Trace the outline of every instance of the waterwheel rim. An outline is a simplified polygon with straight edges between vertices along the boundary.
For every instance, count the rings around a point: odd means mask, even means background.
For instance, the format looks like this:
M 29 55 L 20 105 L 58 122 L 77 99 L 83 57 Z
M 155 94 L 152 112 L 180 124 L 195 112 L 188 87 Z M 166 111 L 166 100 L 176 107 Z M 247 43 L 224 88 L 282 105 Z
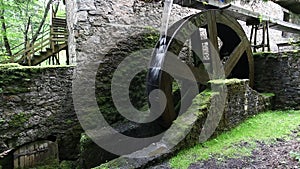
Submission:
M 243 29 L 239 23 L 234 19 L 218 10 L 210 10 L 201 12 L 178 21 L 169 28 L 167 42 L 167 51 L 179 57 L 179 54 L 183 48 L 186 41 L 193 38 L 194 33 L 201 28 L 205 28 L 207 33 L 207 39 L 212 47 L 216 50 L 218 56 L 223 62 L 225 77 L 228 78 L 236 78 L 249 79 L 251 87 L 253 85 L 254 73 L 253 54 L 252 56 L 251 46 Z M 167 99 L 166 107 L 160 118 L 161 123 L 166 127 L 170 126 L 174 120 L 175 120 L 179 113 L 175 111 L 176 103 L 174 103 L 174 97 L 172 89 L 172 82 L 174 79 L 167 73 L 161 70 L 158 83 L 150 88 L 148 84 L 148 94 L 154 89 L 159 89 L 163 91 Z M 197 82 L 205 85 L 210 80 L 206 72 L 196 70 L 192 70 L 196 67 L 194 62 L 194 67 L 190 66 Z M 211 62 L 211 66 L 214 67 L 213 62 L 214 58 L 210 56 Z M 228 50 L 226 56 L 222 53 L 224 49 Z M 166 57 L 164 64 L 168 64 L 168 54 Z M 221 47 L 217 42 L 221 40 L 223 43 Z M 194 39 L 194 46 L 196 46 L 197 38 L 196 41 Z M 151 78 L 149 73 L 147 79 Z

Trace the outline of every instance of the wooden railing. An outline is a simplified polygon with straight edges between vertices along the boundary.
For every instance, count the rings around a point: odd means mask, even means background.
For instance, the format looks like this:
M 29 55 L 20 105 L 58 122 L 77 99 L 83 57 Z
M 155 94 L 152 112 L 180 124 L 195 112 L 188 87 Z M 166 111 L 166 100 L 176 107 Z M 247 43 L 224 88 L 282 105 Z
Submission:
M 31 63 L 30 62 L 32 57 L 36 52 L 41 51 L 47 46 L 50 46 L 50 36 L 49 32 L 50 32 L 49 30 L 40 35 L 40 36 L 36 41 L 34 44 L 30 44 L 29 41 L 26 45 L 26 47 L 20 50 L 13 55 L 14 58 L 19 58 L 18 60 L 16 61 L 19 63 L 26 59 L 27 59 L 29 65 L 31 65 Z M 18 57 L 22 57 L 20 58 Z M 24 43 L 23 44 L 24 46 Z
M 20 44 L 13 48 L 13 51 L 21 47 L 21 49 L 16 52 L 13 54 L 13 58 L 14 62 L 21 63 L 25 61 L 27 61 L 27 65 L 31 65 L 31 61 L 34 56 L 37 55 L 41 55 L 36 53 L 43 51 L 48 48 L 52 49 L 53 53 L 57 52 L 55 47 L 56 45 L 67 44 L 68 34 L 66 23 L 66 20 L 61 18 L 52 18 L 52 24 L 48 30 L 47 30 L 39 36 L 37 40 L 32 44 L 31 45 L 29 41 L 25 46 L 25 43 Z

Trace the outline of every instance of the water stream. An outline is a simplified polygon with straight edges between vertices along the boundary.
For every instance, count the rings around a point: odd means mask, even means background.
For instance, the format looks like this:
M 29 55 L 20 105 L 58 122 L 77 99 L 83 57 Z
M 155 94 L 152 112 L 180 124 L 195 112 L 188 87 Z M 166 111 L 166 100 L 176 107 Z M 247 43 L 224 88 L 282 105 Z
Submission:
M 153 90 L 158 88 L 159 81 L 159 77 L 160 73 L 161 72 L 165 57 L 167 45 L 167 35 L 169 20 L 173 3 L 173 0 L 165 0 L 164 5 L 164 7 L 162 17 L 160 32 L 160 37 L 158 46 L 153 53 L 152 58 L 150 65 L 150 68 L 148 74 L 148 93 L 149 93 Z

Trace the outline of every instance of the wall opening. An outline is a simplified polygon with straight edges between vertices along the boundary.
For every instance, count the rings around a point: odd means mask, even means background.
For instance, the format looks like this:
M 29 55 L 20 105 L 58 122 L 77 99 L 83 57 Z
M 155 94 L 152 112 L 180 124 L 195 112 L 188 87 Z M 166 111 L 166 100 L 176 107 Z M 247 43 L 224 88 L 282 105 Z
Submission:
M 47 140 L 43 140 L 41 141 L 37 141 L 20 147 L 16 150 L 14 151 L 13 156 L 13 167 L 14 169 L 32 167 L 43 164 L 52 164 L 54 160 L 58 161 L 58 146 L 57 142 L 55 142 Z

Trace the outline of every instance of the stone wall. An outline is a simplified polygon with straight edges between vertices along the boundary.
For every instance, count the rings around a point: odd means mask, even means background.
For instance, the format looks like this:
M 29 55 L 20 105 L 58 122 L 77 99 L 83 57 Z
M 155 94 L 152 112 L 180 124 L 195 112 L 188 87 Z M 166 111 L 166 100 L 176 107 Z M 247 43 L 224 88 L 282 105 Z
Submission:
M 254 56 L 255 62 L 255 84 L 254 88 L 260 92 L 273 93 L 275 94 L 275 108 L 289 108 L 300 109 L 300 77 L 299 79 L 300 73 L 300 53 L 289 52 L 291 53 L 281 53 L 275 54 L 271 53 L 267 54 L 262 54 Z
M 75 37 L 75 47 L 72 43 L 71 51 L 71 55 L 76 58 L 76 63 L 79 64 L 83 62 L 87 62 L 105 60 L 105 55 L 113 49 L 118 48 L 118 42 L 126 43 L 130 43 L 130 37 L 134 37 L 137 35 L 147 33 L 149 29 L 159 30 L 162 11 L 162 5 L 160 2 L 154 3 L 146 3 L 139 0 L 86 0 L 80 0 L 78 1 L 66 1 L 66 3 L 68 14 L 68 23 L 71 34 L 76 36 L 71 36 L 69 40 L 73 41 L 72 37 Z M 183 17 L 193 14 L 195 10 L 180 7 L 176 4 L 170 19 L 171 24 Z
M 79 150 L 79 141 L 82 130 L 79 124 L 73 107 L 71 91 L 72 89 L 72 83 L 73 67 L 21 67 L 23 66 L 13 65 L 0 65 L 0 149 L 0 153 L 8 150 L 12 150 L 11 153 L 20 146 L 26 145 L 37 140 L 44 140 L 57 141 L 60 150 L 59 155 L 61 160 L 73 160 L 78 158 Z M 2 166 L 5 168 L 11 168 L 8 166 Z M 1 158 L 0 156 L 0 165 L 2 165 Z
M 151 3 L 147 3 L 137 0 L 119 0 L 115 1 L 107 0 L 89 0 L 87 1 L 82 0 L 78 1 L 66 1 L 69 29 L 71 33 L 69 51 L 77 66 L 76 69 L 79 73 L 85 70 L 91 77 L 95 72 L 95 70 L 86 70 L 94 66 L 99 68 L 96 76 L 97 80 L 96 89 L 97 100 L 101 110 L 107 120 L 112 123 L 122 120 L 112 102 L 110 91 L 112 77 L 119 64 L 133 53 L 139 52 L 141 50 L 154 48 L 159 36 L 158 31 L 161 22 L 162 6 L 161 2 Z M 140 76 L 130 84 L 137 91 L 144 91 L 136 94 L 132 98 L 137 101 L 135 107 L 140 108 L 147 104 L 145 90 L 139 90 L 145 87 L 145 77 L 146 73 L 142 72 Z M 171 24 L 183 17 L 195 13 L 195 10 L 185 8 L 175 5 L 170 20 Z M 144 57 L 150 59 L 152 50 L 151 52 L 141 54 L 140 57 Z M 127 67 L 133 67 L 136 65 L 132 64 Z M 94 76 L 89 81 L 93 81 Z

